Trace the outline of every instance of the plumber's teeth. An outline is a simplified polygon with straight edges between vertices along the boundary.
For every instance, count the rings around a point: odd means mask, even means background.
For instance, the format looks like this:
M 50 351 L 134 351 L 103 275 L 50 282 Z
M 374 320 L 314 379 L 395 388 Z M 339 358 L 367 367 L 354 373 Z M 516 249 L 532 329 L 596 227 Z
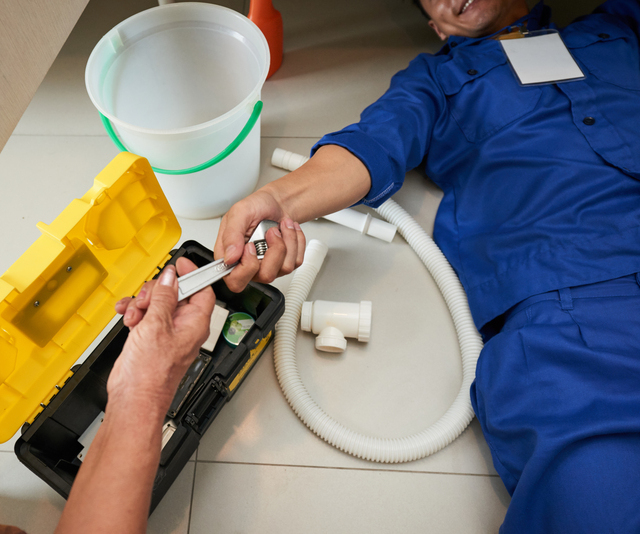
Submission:
M 461 14 L 465 12 L 468 7 L 472 4 L 474 0 L 467 0 L 467 1 L 463 7 L 461 11 Z

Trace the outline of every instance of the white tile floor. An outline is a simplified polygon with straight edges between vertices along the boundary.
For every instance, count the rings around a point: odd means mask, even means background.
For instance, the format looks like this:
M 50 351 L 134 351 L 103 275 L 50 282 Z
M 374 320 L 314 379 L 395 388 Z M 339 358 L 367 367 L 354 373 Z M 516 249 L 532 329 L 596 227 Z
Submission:
M 510 499 L 491 465 L 490 455 L 476 421 L 450 446 L 431 457 L 405 465 L 374 464 L 345 455 L 316 437 L 295 417 L 278 387 L 270 347 L 204 438 L 197 452 L 151 518 L 148 532 L 201 534 L 213 532 L 268 533 L 368 532 L 497 533 Z M 350 341 L 345 355 L 327 357 L 315 352 L 311 336 L 299 334 L 300 371 L 313 397 L 335 418 L 365 433 L 396 437 L 418 432 L 442 415 L 458 391 L 461 375 L 458 349 L 450 319 L 432 280 L 399 236 L 388 245 L 321 220 L 303 225 L 308 238 L 322 239 L 331 250 L 309 298 L 374 302 L 373 334 L 369 345 Z M 281 69 L 265 84 L 262 95 L 265 105 L 262 121 L 261 185 L 284 174 L 268 165 L 272 150 L 279 147 L 306 154 L 319 136 L 357 120 L 360 111 L 387 88 L 390 77 L 420 51 L 434 51 L 439 46 L 410 0 L 329 0 L 321 2 L 277 0 L 285 25 L 285 57 Z M 41 220 L 48 223 L 73 199 L 87 191 L 96 175 L 116 154 L 84 89 L 84 68 L 91 49 L 102 35 L 129 15 L 156 4 L 150 0 L 123 2 L 92 0 L 0 156 L 0 249 L 0 272 L 4 272 L 40 234 L 34 225 Z M 65 502 L 18 462 L 9 443 L 0 445 L 0 523 L 16 524 L 32 534 L 52 533 Z M 415 172 L 395 198 L 430 232 L 440 193 Z M 220 221 L 182 221 L 183 239 L 195 239 L 212 248 Z M 249 0 L 229 0 L 225 5 L 246 13 Z M 285 292 L 291 277 L 284 277 L 273 284 Z

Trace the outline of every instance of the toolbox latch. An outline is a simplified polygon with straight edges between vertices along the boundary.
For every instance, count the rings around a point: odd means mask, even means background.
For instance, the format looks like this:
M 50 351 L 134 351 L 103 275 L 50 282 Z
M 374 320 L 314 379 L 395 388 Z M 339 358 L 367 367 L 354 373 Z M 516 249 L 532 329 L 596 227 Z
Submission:
M 223 397 L 227 397 L 230 395 L 230 391 L 224 383 L 219 376 L 215 376 L 213 382 L 213 386 Z
M 185 423 L 197 430 L 204 429 L 208 426 L 207 422 L 213 419 L 218 412 L 232 394 L 219 375 L 216 375 L 209 383 L 207 387 L 194 404 L 184 419 Z

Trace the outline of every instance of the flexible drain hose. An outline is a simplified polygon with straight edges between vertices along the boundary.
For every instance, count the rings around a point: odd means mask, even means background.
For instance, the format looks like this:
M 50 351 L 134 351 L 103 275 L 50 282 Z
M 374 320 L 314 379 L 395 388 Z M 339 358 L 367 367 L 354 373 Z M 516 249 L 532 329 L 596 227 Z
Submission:
M 328 416 L 310 396 L 300 377 L 296 360 L 296 340 L 302 304 L 307 297 L 327 251 L 327 246 L 314 239 L 308 245 L 303 263 L 295 273 L 285 299 L 285 312 L 276 327 L 276 335 L 274 347 L 274 360 L 277 377 L 286 399 L 300 419 L 316 434 L 330 444 L 347 453 L 367 460 L 388 463 L 396 463 L 416 460 L 434 453 L 445 447 L 460 435 L 474 417 L 469 397 L 469 390 L 475 374 L 476 362 L 482 346 L 482 341 L 472 320 L 465 293 L 457 276 L 437 245 L 407 213 L 392 200 L 387 200 L 377 211 L 391 223 L 397 226 L 401 234 L 418 255 L 431 274 L 440 290 L 451 313 L 460 346 L 462 361 L 462 384 L 458 394 L 450 407 L 440 419 L 423 431 L 410 436 L 390 439 L 366 436 L 349 429 Z

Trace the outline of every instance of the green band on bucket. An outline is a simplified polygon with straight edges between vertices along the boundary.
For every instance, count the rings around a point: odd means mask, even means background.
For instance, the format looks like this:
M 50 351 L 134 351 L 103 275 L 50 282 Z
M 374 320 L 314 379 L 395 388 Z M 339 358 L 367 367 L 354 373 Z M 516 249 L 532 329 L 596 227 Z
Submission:
M 172 175 L 178 175 L 194 173 L 208 168 L 220 162 L 232 153 L 245 139 L 252 130 L 260 115 L 263 107 L 263 102 L 258 100 L 254 106 L 252 113 L 244 127 L 235 139 L 224 149 L 219 154 L 207 161 L 199 165 L 189 168 L 181 170 L 174 170 L 157 168 L 152 166 L 153 171 L 158 173 Z M 100 113 L 101 120 L 110 138 L 121 151 L 130 152 L 123 144 L 117 136 L 111 123 L 107 117 Z

